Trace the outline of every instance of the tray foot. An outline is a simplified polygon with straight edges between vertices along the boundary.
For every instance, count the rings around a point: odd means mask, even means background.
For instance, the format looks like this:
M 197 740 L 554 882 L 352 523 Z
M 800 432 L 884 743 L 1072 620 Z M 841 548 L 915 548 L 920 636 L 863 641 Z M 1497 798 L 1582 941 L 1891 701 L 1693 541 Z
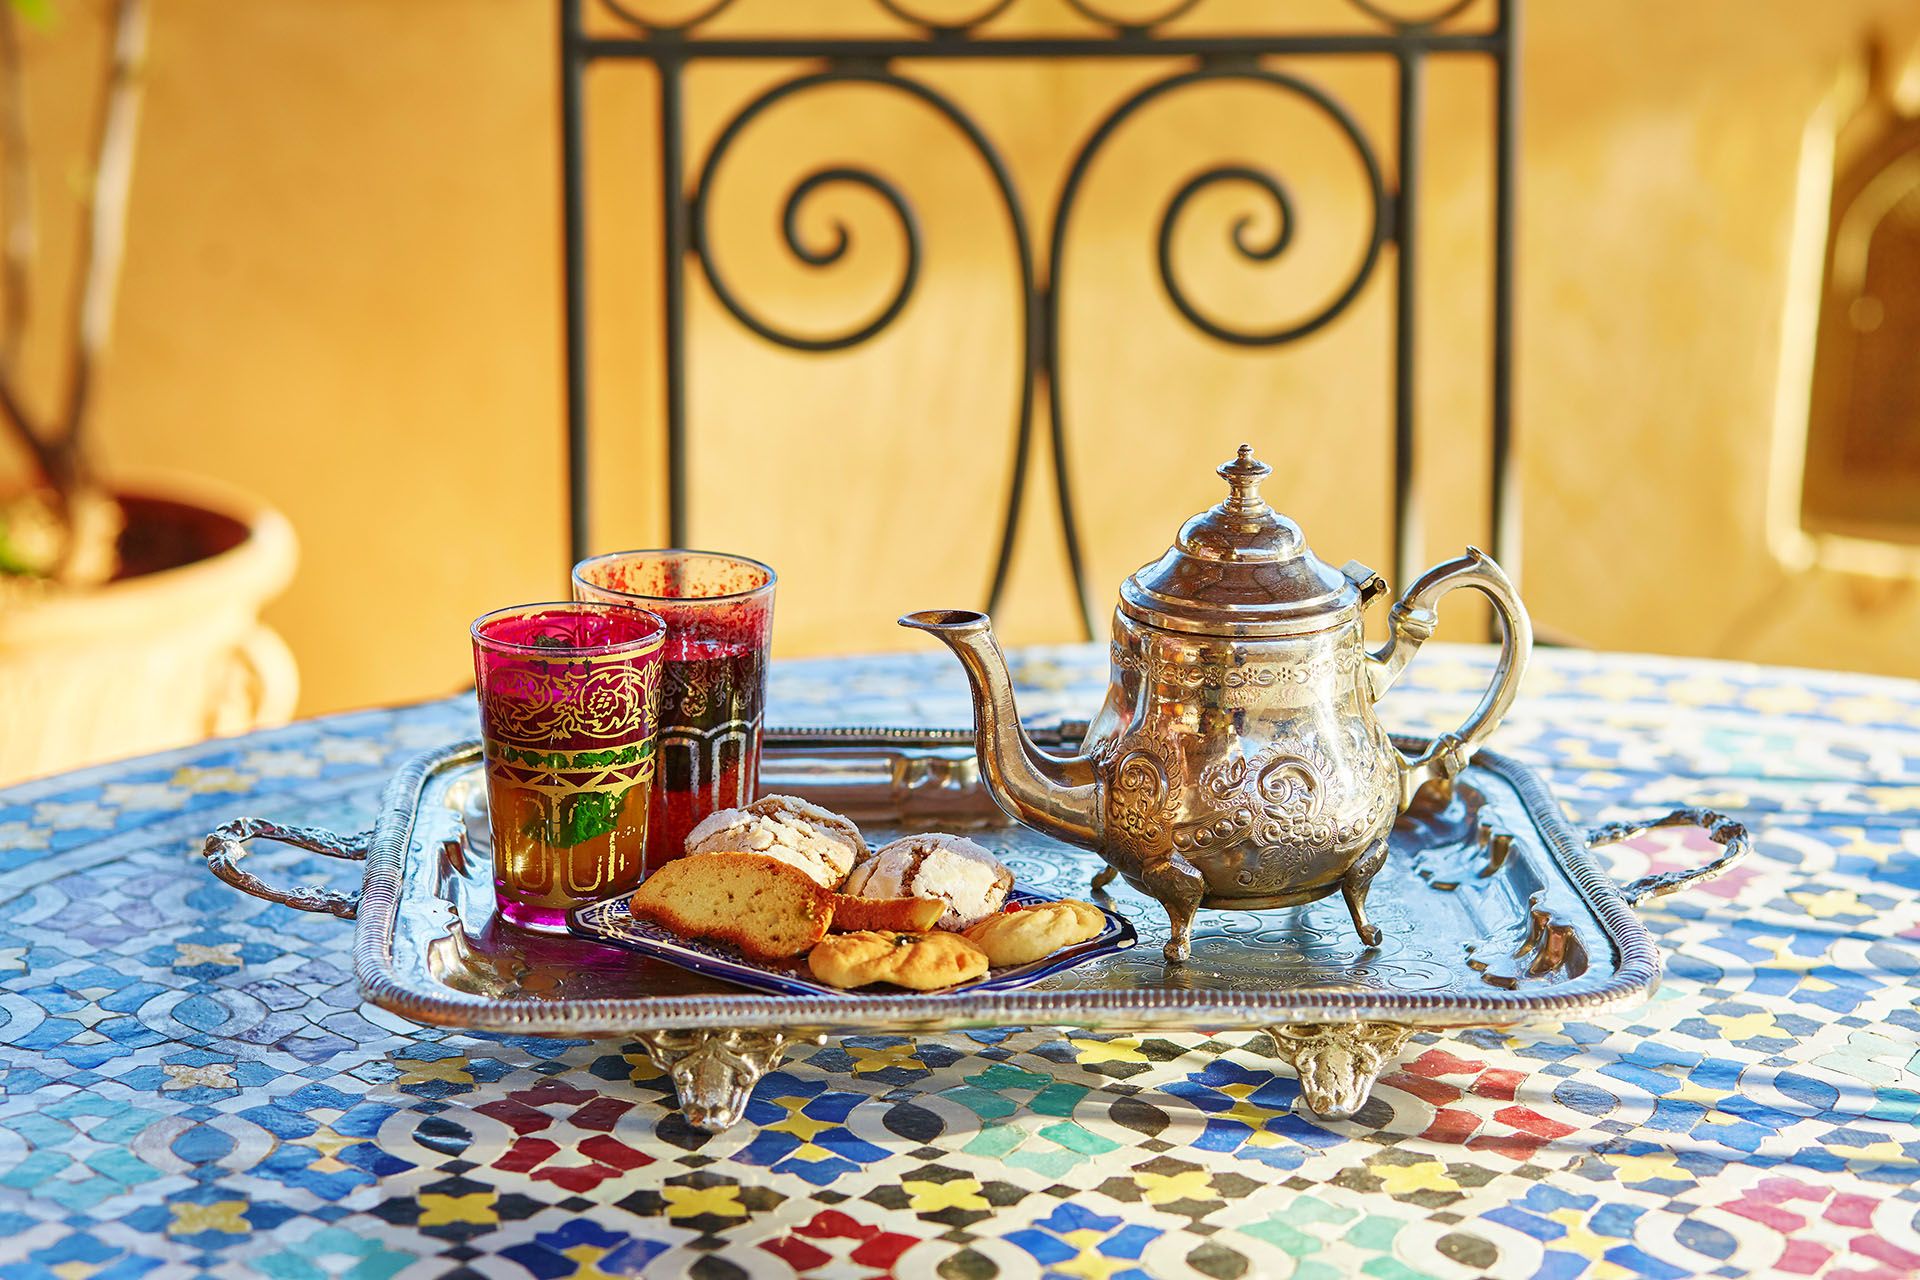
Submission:
M 1349 1118 L 1365 1103 L 1378 1076 L 1411 1037 L 1414 1027 L 1382 1023 L 1348 1023 L 1344 1024 L 1289 1024 L 1266 1027 L 1278 1056 L 1292 1065 L 1299 1078 L 1307 1108 L 1320 1118 L 1334 1120 Z
M 683 1114 L 692 1126 L 713 1133 L 722 1132 L 740 1121 L 755 1084 L 780 1060 L 789 1045 L 815 1038 L 776 1031 L 735 1029 L 718 1031 L 682 1030 L 633 1033 L 652 1060 L 672 1077 Z

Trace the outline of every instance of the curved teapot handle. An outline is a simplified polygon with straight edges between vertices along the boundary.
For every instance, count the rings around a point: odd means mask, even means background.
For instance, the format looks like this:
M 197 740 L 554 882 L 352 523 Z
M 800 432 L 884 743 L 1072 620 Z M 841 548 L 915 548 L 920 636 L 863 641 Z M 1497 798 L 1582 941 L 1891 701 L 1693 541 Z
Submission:
M 1469 546 L 1465 555 L 1436 565 L 1420 576 L 1393 605 L 1389 618 L 1389 639 L 1369 655 L 1372 694 L 1377 699 L 1386 692 L 1435 629 L 1437 598 L 1456 587 L 1473 587 L 1492 601 L 1503 630 L 1502 652 L 1491 683 L 1471 716 L 1455 731 L 1439 736 L 1417 757 L 1402 756 L 1401 806 L 1404 810 L 1421 785 L 1430 780 L 1448 780 L 1463 769 L 1476 748 L 1495 729 L 1515 699 L 1533 646 L 1530 620 L 1510 580 L 1496 562 L 1476 547 Z

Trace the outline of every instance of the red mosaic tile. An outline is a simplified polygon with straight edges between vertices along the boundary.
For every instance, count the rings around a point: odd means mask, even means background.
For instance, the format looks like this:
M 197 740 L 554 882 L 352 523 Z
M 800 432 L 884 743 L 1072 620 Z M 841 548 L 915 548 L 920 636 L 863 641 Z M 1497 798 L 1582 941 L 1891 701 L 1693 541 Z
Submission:
M 1774 1265 L 1775 1270 L 1797 1275 L 1816 1275 L 1833 1255 L 1832 1251 L 1814 1242 L 1805 1240 L 1789 1240 L 1784 1251 Z
M 1462 1109 L 1444 1109 L 1437 1112 L 1433 1121 L 1419 1136 L 1426 1140 L 1456 1145 L 1465 1143 L 1481 1127 L 1481 1117 Z
M 1575 1127 L 1549 1118 L 1527 1106 L 1511 1106 L 1496 1111 L 1493 1118 L 1522 1132 L 1549 1139 L 1567 1136 L 1577 1131 Z
M 1430 1077 L 1445 1074 L 1477 1073 L 1485 1068 L 1486 1064 L 1483 1060 L 1461 1058 L 1440 1049 L 1429 1049 L 1405 1065 L 1403 1069 L 1417 1075 Z
M 1474 1094 L 1492 1099 L 1511 1101 L 1516 1095 L 1519 1087 L 1527 1078 L 1527 1072 L 1511 1069 L 1497 1068 L 1484 1071 L 1470 1087 Z
M 1850 1244 L 1852 1251 L 1888 1264 L 1897 1269 L 1899 1274 L 1908 1276 L 1920 1274 L 1920 1255 L 1900 1248 L 1876 1235 L 1862 1235 L 1854 1237 Z
M 916 1237 L 897 1232 L 890 1232 L 836 1210 L 822 1210 L 805 1224 L 793 1229 L 791 1234 L 776 1241 L 763 1242 L 759 1247 L 784 1261 L 801 1274 L 837 1260 L 837 1255 L 797 1237 L 805 1237 L 816 1240 L 857 1240 L 861 1242 L 846 1255 L 848 1261 L 889 1277 L 901 1254 L 922 1241 Z
M 1378 1084 L 1405 1092 L 1431 1104 L 1438 1106 L 1455 1101 L 1462 1096 L 1462 1090 L 1455 1086 L 1402 1071 L 1383 1077 Z
M 1872 1216 L 1876 1201 L 1867 1196 L 1855 1194 L 1842 1194 L 1834 1197 L 1822 1216 L 1829 1221 L 1848 1226 L 1867 1228 L 1872 1227 Z

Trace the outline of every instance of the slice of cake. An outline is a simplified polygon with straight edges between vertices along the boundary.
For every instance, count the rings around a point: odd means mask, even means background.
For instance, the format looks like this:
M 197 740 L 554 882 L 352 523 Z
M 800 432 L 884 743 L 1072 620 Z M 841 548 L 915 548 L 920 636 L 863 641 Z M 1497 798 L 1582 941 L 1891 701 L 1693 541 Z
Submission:
M 826 934 L 836 896 L 803 871 L 766 853 L 710 852 L 697 857 L 673 860 L 651 874 L 634 894 L 630 904 L 633 915 L 658 923 L 682 936 L 728 942 L 750 959 L 771 962 L 804 954 Z
M 918 933 L 931 930 L 947 908 L 946 901 L 936 898 L 868 898 L 835 894 L 834 914 L 829 928 L 834 932 L 887 931 Z

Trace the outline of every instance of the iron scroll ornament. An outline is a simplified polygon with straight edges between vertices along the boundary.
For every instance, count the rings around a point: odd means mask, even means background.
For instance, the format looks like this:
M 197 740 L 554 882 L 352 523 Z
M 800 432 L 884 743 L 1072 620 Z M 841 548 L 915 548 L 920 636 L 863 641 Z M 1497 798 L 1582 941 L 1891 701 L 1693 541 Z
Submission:
M 1074 154 L 1056 208 L 1047 255 L 1051 280 L 1044 298 L 1043 324 L 1053 364 L 1047 382 L 1050 436 L 1054 453 L 1057 496 L 1070 571 L 1087 639 L 1097 634 L 1074 507 L 1066 438 L 1067 408 L 1058 366 L 1064 330 L 1061 307 L 1068 228 L 1081 186 L 1104 145 L 1122 124 L 1150 103 L 1177 90 L 1199 84 L 1238 82 L 1266 85 L 1301 96 L 1329 117 L 1353 148 L 1364 169 L 1371 198 L 1371 221 L 1365 249 L 1351 279 L 1323 308 L 1302 320 L 1267 331 L 1238 330 L 1215 322 L 1193 305 L 1180 285 L 1172 263 L 1172 237 L 1186 203 L 1207 187 L 1230 181 L 1249 183 L 1274 202 L 1277 223 L 1271 242 L 1263 247 L 1249 244 L 1245 236 L 1251 221 L 1244 215 L 1233 224 L 1229 237 L 1236 251 L 1255 261 L 1273 261 L 1290 245 L 1296 223 L 1292 200 L 1284 184 L 1270 172 L 1245 165 L 1219 165 L 1193 175 L 1175 192 L 1162 215 L 1156 241 L 1159 276 L 1170 301 L 1187 321 L 1219 342 L 1246 347 L 1276 347 L 1307 336 L 1333 320 L 1355 299 L 1376 267 L 1387 232 L 1387 191 L 1378 155 L 1350 114 L 1321 88 L 1294 75 L 1257 66 L 1204 66 L 1157 80 L 1135 91 L 1104 117 Z
M 918 219 L 908 198 L 890 181 L 866 166 L 834 165 L 803 177 L 784 201 L 780 228 L 793 256 L 811 267 L 828 267 L 846 257 L 852 238 L 844 223 L 834 222 L 831 242 L 809 246 L 799 223 L 809 197 L 830 184 L 857 185 L 881 197 L 900 226 L 907 256 L 888 302 L 864 322 L 830 335 L 794 333 L 753 312 L 732 285 L 718 259 L 712 235 L 710 205 L 717 178 L 735 142 L 756 119 L 782 101 L 810 90 L 844 84 L 868 84 L 901 91 L 931 107 L 961 134 L 988 167 L 1013 235 L 1020 284 L 1022 368 L 1008 502 L 988 598 L 988 612 L 998 604 L 1009 573 L 1030 457 L 1036 374 L 1044 369 L 1056 374 L 1062 324 L 1060 299 L 1067 231 L 1080 188 L 1106 141 L 1135 113 L 1168 93 L 1194 85 L 1231 82 L 1265 85 L 1303 98 L 1329 118 L 1362 162 L 1370 197 L 1371 216 L 1365 249 L 1348 282 L 1328 303 L 1303 319 L 1268 330 L 1241 330 L 1218 323 L 1195 306 L 1180 283 L 1172 259 L 1172 236 L 1190 199 L 1223 181 L 1245 183 L 1266 194 L 1277 210 L 1274 235 L 1264 246 L 1248 242 L 1249 215 L 1235 220 L 1229 239 L 1247 260 L 1272 262 L 1291 244 L 1296 223 L 1293 202 L 1283 182 L 1266 171 L 1242 164 L 1223 164 L 1196 174 L 1177 190 L 1162 215 L 1156 240 L 1160 282 L 1177 311 L 1200 331 L 1226 344 L 1250 347 L 1280 346 L 1317 331 L 1350 306 L 1376 267 L 1386 233 L 1386 189 L 1377 154 L 1350 115 L 1317 85 L 1290 74 L 1260 67 L 1206 67 L 1170 75 L 1136 90 L 1100 122 L 1075 154 L 1054 216 L 1048 260 L 1052 282 L 1041 289 L 1027 221 L 1012 173 L 996 146 L 974 120 L 944 93 L 890 70 L 838 66 L 781 81 L 749 101 L 724 127 L 703 163 L 690 204 L 690 243 L 719 302 L 739 323 L 765 340 L 794 350 L 822 353 L 858 346 L 885 330 L 905 309 L 919 280 L 923 249 Z M 1066 414 L 1060 377 L 1047 378 L 1057 492 L 1071 577 L 1086 636 L 1096 634 L 1065 446 Z
M 1091 21 L 1109 26 L 1119 32 L 1145 32 L 1183 16 L 1199 6 L 1204 0 L 1174 0 L 1158 13 L 1143 17 L 1129 18 L 1107 13 L 1091 0 L 1066 0 L 1073 10 Z
M 624 0 L 599 0 L 603 7 L 609 12 L 640 30 L 654 32 L 688 33 L 716 17 L 734 4 L 736 0 L 712 0 L 703 8 L 677 22 L 663 21 L 648 18 Z
M 1394 14 L 1373 0 L 1347 0 L 1354 8 L 1385 25 L 1399 31 L 1430 29 L 1442 26 L 1472 7 L 1478 0 L 1453 0 L 1423 15 L 1405 17 Z
M 902 22 L 923 28 L 929 32 L 948 35 L 967 34 L 997 17 L 1012 6 L 1017 0 L 988 0 L 984 7 L 971 16 L 944 20 L 916 13 L 899 0 L 874 0 L 882 9 Z
M 798 259 L 812 267 L 827 267 L 841 260 L 852 245 L 845 223 L 835 221 L 833 242 L 822 249 L 806 245 L 798 222 L 809 198 L 822 187 L 834 183 L 858 185 L 881 197 L 901 227 L 907 261 L 886 305 L 864 323 L 828 336 L 793 333 L 758 316 L 742 302 L 720 266 L 711 233 L 710 205 L 716 180 L 733 145 L 752 122 L 785 99 L 819 88 L 863 83 L 896 90 L 922 101 L 949 122 L 979 154 L 991 174 L 1012 228 L 1023 296 L 1034 294 L 1036 273 L 1026 220 L 1012 173 L 1001 154 L 979 125 L 943 92 L 889 70 L 852 67 L 835 67 L 779 82 L 753 98 L 733 116 L 716 139 L 703 163 L 690 204 L 690 242 L 720 303 L 739 323 L 769 342 L 799 351 L 831 352 L 859 345 L 883 331 L 904 309 L 918 281 L 922 249 L 918 218 L 907 198 L 892 182 L 865 166 L 839 165 L 817 170 L 799 181 L 784 203 L 781 223 L 785 244 Z M 1031 351 L 1034 339 L 1031 323 L 1024 326 L 1022 346 Z
M 769 342 L 804 352 L 825 353 L 860 345 L 888 327 L 906 306 L 919 278 L 923 244 L 918 219 L 904 193 L 889 180 L 867 168 L 847 164 L 822 168 L 803 177 L 784 201 L 781 220 L 783 239 L 794 256 L 811 268 L 829 267 L 844 257 L 852 240 L 844 222 L 833 222 L 833 241 L 824 248 L 809 247 L 800 229 L 800 217 L 810 197 L 821 188 L 834 184 L 858 186 L 876 194 L 887 204 L 901 227 L 906 253 L 904 270 L 890 300 L 865 323 L 831 336 L 812 337 L 785 330 L 761 318 L 741 302 L 720 270 L 706 229 L 705 178 L 694 200 L 692 243 L 718 300 L 742 325 Z M 714 155 L 722 154 L 717 144 Z
M 998 604 L 1010 574 L 1031 451 L 1035 375 L 1043 348 L 1036 318 L 1037 272 L 1028 223 L 1012 172 L 996 146 L 972 117 L 939 90 L 889 70 L 837 67 L 780 82 L 755 97 L 730 120 L 706 155 L 690 205 L 690 243 L 719 302 L 739 323 L 769 342 L 800 351 L 828 352 L 860 345 L 886 328 L 905 308 L 918 281 L 921 247 L 918 220 L 905 193 L 871 169 L 846 164 L 818 170 L 801 179 L 784 202 L 781 226 L 787 246 L 804 264 L 824 268 L 840 260 L 852 245 L 845 223 L 834 222 L 834 240 L 824 249 L 809 249 L 800 233 L 799 218 L 808 198 L 828 183 L 854 183 L 882 196 L 903 229 L 908 258 L 889 302 L 867 322 L 836 335 L 815 337 L 788 332 L 752 313 L 730 287 L 714 253 L 710 227 L 710 201 L 715 179 L 732 145 L 753 120 L 783 100 L 812 89 L 843 84 L 868 84 L 900 91 L 928 105 L 959 132 L 986 165 L 1007 217 L 1015 252 L 1019 289 L 1021 367 L 1017 395 L 1016 428 L 1002 531 L 988 594 L 989 612 Z M 1076 599 L 1086 598 L 1075 562 Z
M 1248 183 L 1274 201 L 1277 223 L 1272 242 L 1262 248 L 1247 243 L 1248 216 L 1235 220 L 1229 238 L 1235 249 L 1250 260 L 1273 261 L 1291 244 L 1296 219 L 1291 198 L 1281 180 L 1264 170 L 1244 165 L 1219 165 L 1191 176 L 1172 197 L 1162 216 L 1157 238 L 1157 258 L 1163 287 L 1182 316 L 1219 341 L 1244 346 L 1278 346 L 1309 335 L 1330 322 L 1350 305 L 1373 273 L 1386 238 L 1388 198 L 1382 168 L 1374 148 L 1348 111 L 1317 85 L 1286 72 L 1250 66 L 1205 66 L 1157 80 L 1135 91 L 1104 118 L 1078 150 L 1063 187 L 1052 230 L 1049 257 L 1053 281 L 1049 299 L 1049 327 L 1057 345 L 1060 330 L 1059 303 L 1068 228 L 1080 187 L 1102 148 L 1117 129 L 1145 106 L 1172 92 L 1198 84 L 1237 82 L 1267 86 L 1302 97 L 1332 121 L 1362 163 L 1369 191 L 1371 219 L 1365 247 L 1350 279 L 1329 302 L 1306 318 L 1268 330 L 1238 330 L 1208 320 L 1192 305 L 1173 270 L 1171 243 L 1177 221 L 1190 199 L 1208 186 L 1231 181 Z

